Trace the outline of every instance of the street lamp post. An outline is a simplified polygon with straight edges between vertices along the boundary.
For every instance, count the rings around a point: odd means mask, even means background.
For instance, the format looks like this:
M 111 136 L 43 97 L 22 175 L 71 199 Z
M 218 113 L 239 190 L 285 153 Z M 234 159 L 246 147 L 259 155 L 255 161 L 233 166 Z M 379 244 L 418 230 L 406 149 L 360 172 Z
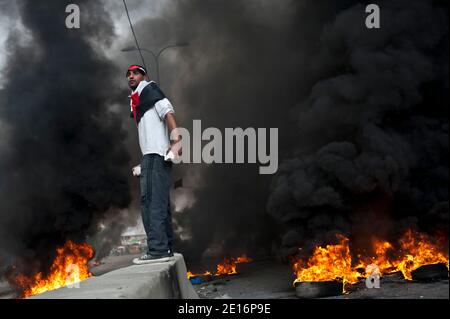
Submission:
M 152 51 L 144 48 L 140 48 L 140 50 L 151 54 L 154 59 L 156 65 L 156 69 L 157 81 L 159 85 L 161 85 L 160 81 L 160 77 L 159 70 L 160 69 L 159 64 L 159 59 L 162 53 L 167 49 L 177 47 L 182 47 L 189 46 L 189 42 L 181 42 L 174 44 L 168 45 L 159 50 L 156 54 Z M 134 46 L 130 46 L 132 47 L 127 47 L 121 50 L 123 52 L 138 51 L 138 49 Z

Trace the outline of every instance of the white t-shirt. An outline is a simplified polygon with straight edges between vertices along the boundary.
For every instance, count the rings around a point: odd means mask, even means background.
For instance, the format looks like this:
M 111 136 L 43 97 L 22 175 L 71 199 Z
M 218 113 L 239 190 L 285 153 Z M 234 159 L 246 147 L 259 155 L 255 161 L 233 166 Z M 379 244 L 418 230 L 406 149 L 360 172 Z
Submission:
M 169 148 L 170 144 L 169 134 L 167 124 L 164 117 L 169 113 L 175 113 L 173 106 L 167 98 L 165 98 L 155 103 L 154 107 L 148 110 L 143 116 L 139 122 L 138 126 L 139 144 L 143 155 L 150 154 L 157 154 L 164 156 Z M 151 82 L 141 81 L 139 85 L 133 93 L 139 90 L 139 92 L 147 85 Z

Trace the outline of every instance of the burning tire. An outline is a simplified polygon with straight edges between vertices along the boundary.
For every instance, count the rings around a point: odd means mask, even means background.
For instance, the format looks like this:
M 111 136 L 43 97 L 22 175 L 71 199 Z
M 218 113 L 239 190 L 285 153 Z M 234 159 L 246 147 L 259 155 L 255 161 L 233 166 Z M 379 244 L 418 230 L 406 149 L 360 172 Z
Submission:
M 448 267 L 444 264 L 440 263 L 438 264 L 434 264 L 426 265 L 422 266 L 411 272 L 412 279 L 415 281 L 433 281 L 438 280 L 445 279 L 449 277 Z
M 299 282 L 295 283 L 296 296 L 299 298 L 316 298 L 334 296 L 341 295 L 343 292 L 343 283 L 339 281 L 325 281 L 323 282 Z

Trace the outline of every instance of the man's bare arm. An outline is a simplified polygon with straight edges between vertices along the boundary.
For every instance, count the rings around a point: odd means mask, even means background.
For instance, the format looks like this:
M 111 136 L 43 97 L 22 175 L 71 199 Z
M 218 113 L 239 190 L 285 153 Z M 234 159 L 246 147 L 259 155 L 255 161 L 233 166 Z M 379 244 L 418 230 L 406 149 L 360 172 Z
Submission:
M 174 154 L 178 154 L 181 155 L 181 143 L 177 143 L 181 141 L 181 137 L 178 131 L 178 129 L 175 117 L 173 113 L 171 112 L 170 112 L 166 114 L 165 119 L 168 126 L 169 136 L 173 136 L 173 140 L 172 137 L 170 140 L 171 146 L 170 148 Z

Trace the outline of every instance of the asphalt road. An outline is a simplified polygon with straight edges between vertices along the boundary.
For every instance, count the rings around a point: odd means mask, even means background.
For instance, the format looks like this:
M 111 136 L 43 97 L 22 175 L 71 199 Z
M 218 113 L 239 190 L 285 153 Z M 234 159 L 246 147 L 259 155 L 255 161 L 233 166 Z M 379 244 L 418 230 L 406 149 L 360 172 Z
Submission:
M 290 299 L 297 299 L 293 285 L 292 287 L 293 277 L 291 267 L 275 261 L 267 260 L 238 265 L 238 275 L 212 278 L 214 280 L 193 286 L 201 298 L 209 298 L 277 299 L 281 298 Z M 449 299 L 449 280 L 422 283 L 405 281 L 399 274 L 382 277 L 380 289 L 368 289 L 363 282 L 350 287 L 348 294 L 327 298 L 336 299 L 359 299 L 363 298 L 374 299 Z M 110 271 L 132 265 L 132 259 L 139 255 L 125 255 L 121 256 L 112 256 L 104 258 L 100 265 L 91 267 L 91 271 L 94 276 L 99 276 Z M 16 297 L 6 282 L 0 282 L 0 299 Z
M 237 272 L 239 274 L 220 278 L 194 286 L 195 289 L 201 298 L 211 298 L 276 299 L 282 298 L 287 299 L 297 299 L 295 293 L 295 289 L 292 285 L 294 279 L 291 267 L 274 261 L 261 261 L 244 264 L 238 264 Z M 382 277 L 379 290 L 375 288 L 369 289 L 362 280 L 362 282 L 348 287 L 349 293 L 337 296 L 326 298 L 333 299 L 449 299 L 449 279 L 433 282 L 413 282 L 404 280 L 400 274 Z

